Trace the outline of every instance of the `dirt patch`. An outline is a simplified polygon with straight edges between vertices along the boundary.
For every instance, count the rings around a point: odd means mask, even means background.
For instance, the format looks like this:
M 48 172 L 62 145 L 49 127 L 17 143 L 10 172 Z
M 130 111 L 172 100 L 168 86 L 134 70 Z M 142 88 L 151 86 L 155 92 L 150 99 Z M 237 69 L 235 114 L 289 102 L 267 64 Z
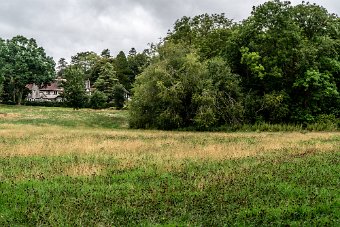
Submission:
M 0 113 L 0 119 L 9 119 L 18 118 L 20 115 L 19 114 L 7 113 Z

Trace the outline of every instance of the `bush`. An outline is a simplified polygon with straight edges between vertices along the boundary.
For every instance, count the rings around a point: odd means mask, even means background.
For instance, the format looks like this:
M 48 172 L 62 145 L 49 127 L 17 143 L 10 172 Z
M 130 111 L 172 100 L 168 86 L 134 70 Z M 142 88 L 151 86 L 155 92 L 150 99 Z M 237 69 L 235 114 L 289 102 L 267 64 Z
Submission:
M 89 107 L 95 109 L 102 109 L 107 107 L 106 103 L 108 98 L 103 92 L 99 91 L 95 91 L 91 97 L 90 100 Z
M 331 114 L 329 115 L 325 114 L 321 114 L 316 117 L 316 122 L 312 124 L 307 125 L 307 130 L 314 131 L 333 131 L 338 130 L 339 126 L 338 123 L 339 125 L 340 120 L 335 117 L 335 116 Z

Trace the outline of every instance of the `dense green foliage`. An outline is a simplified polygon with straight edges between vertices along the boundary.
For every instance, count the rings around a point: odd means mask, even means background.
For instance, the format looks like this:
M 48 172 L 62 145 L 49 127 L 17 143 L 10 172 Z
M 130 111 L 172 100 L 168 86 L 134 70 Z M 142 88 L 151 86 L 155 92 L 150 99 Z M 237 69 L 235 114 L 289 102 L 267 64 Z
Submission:
M 156 46 L 151 65 L 138 77 L 133 90 L 134 94 L 130 107 L 130 122 L 132 127 L 170 129 L 190 127 L 204 129 L 220 127 L 236 127 L 241 124 L 256 124 L 260 123 L 281 124 L 291 123 L 307 125 L 328 119 L 339 123 L 340 111 L 340 32 L 340 21 L 338 16 L 328 13 L 326 9 L 315 4 L 303 3 L 293 7 L 290 2 L 274 0 L 254 7 L 250 17 L 238 24 L 226 18 L 224 14 L 210 16 L 205 14 L 191 18 L 184 17 L 176 22 L 173 29 L 164 40 Z
M 94 109 L 102 109 L 106 107 L 107 106 L 107 102 L 108 98 L 105 93 L 102 92 L 98 90 L 91 95 L 90 100 L 89 106 Z
M 21 104 L 23 99 L 25 98 L 25 89 L 26 85 L 32 83 L 41 84 L 50 82 L 54 76 L 55 71 L 54 70 L 55 63 L 51 57 L 46 56 L 44 49 L 38 46 L 34 39 L 28 39 L 22 36 L 16 36 L 9 40 L 4 41 L 0 39 L 0 93 L 2 93 L 2 102 Z
M 223 50 L 231 35 L 231 28 L 233 24 L 232 20 L 226 18 L 224 14 L 214 14 L 210 16 L 207 14 L 203 14 L 192 18 L 184 16 L 184 17 L 176 21 L 173 30 L 169 32 L 165 40 L 176 43 L 183 43 L 186 45 L 193 46 L 199 53 L 202 59 L 207 59 L 221 55 Z
M 116 72 L 114 69 L 113 65 L 107 62 L 106 64 L 102 66 L 100 71 L 99 76 L 94 84 L 95 89 L 102 92 L 108 97 L 108 102 L 112 101 L 113 99 L 114 86 L 119 83 L 119 81 L 117 77 Z
M 325 114 L 339 116 L 339 81 L 340 63 L 339 58 L 340 48 L 339 19 L 334 15 L 330 15 L 323 7 L 307 4 L 292 6 L 288 2 L 272 1 L 254 8 L 251 16 L 239 26 L 232 41 L 231 50 L 226 49 L 226 58 L 234 62 L 233 67 L 236 73 L 242 76 L 242 81 L 245 92 L 252 91 L 252 102 L 257 106 L 261 106 L 261 109 L 252 107 L 251 112 L 247 114 L 247 118 L 253 122 L 258 118 L 271 122 L 293 121 L 302 122 L 313 122 L 319 114 Z M 233 54 L 232 60 L 228 52 Z
M 88 97 L 85 91 L 84 86 L 84 79 L 85 81 L 83 70 L 77 66 L 75 65 L 74 65 L 67 68 L 64 73 L 64 76 L 66 80 L 63 84 L 64 90 L 64 98 L 65 100 L 69 106 L 74 108 L 75 109 L 83 108 L 86 104 L 88 100 Z
M 130 90 L 137 74 L 141 73 L 148 63 L 149 59 L 146 52 L 141 53 L 137 53 L 133 47 L 127 58 L 122 50 L 114 59 L 110 54 L 108 49 L 103 50 L 100 56 L 93 52 L 81 52 L 72 57 L 71 63 L 69 65 L 63 58 L 59 60 L 57 70 L 58 68 L 57 75 L 62 78 L 67 79 L 65 74 L 68 68 L 76 67 L 83 80 L 83 90 L 85 89 L 84 85 L 85 81 L 89 81 L 91 86 L 91 90 L 87 92 L 89 96 L 95 95 L 95 97 L 90 97 L 89 102 L 84 103 L 79 105 L 74 102 L 67 101 L 66 95 L 70 97 L 65 89 L 65 98 L 70 107 L 81 108 L 79 107 L 103 108 L 113 106 L 119 109 L 123 108 L 127 99 L 130 94 Z M 65 82 L 70 85 L 76 81 L 81 82 L 76 79 Z M 105 98 L 105 104 L 102 103 Z
M 135 89 L 133 89 L 134 96 L 130 104 L 130 123 L 131 127 L 144 128 L 156 128 L 167 129 L 188 127 L 193 125 L 200 129 L 206 129 L 225 121 L 237 124 L 242 116 L 242 106 L 239 100 L 240 96 L 240 89 L 238 85 L 239 81 L 237 76 L 231 73 L 229 68 L 221 58 L 214 58 L 204 62 L 199 62 L 199 57 L 188 48 L 183 45 L 167 43 L 159 49 L 159 53 L 158 58 L 154 60 L 153 64 L 144 71 L 136 80 Z

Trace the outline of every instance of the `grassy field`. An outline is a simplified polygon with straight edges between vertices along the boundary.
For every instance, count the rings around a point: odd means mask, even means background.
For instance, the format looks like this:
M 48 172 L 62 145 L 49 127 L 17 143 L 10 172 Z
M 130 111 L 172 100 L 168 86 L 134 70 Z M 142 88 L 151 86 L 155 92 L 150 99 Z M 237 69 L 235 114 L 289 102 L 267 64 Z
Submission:
M 126 119 L 127 113 L 123 111 L 107 110 L 100 111 L 88 110 L 76 111 L 64 108 L 20 107 L 0 105 L 0 226 L 25 225 L 82 226 L 161 225 L 186 226 L 255 225 L 306 225 L 337 226 L 340 222 L 340 132 L 226 133 L 178 132 L 129 130 Z

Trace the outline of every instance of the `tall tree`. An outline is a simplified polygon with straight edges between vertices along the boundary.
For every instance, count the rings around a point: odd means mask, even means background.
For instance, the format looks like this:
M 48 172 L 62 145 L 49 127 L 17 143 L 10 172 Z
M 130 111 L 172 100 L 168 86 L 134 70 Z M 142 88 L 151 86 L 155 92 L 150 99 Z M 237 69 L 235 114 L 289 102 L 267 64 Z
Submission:
M 64 76 L 66 80 L 63 84 L 64 90 L 64 98 L 68 106 L 72 107 L 75 109 L 83 108 L 86 104 L 88 100 L 88 97 L 85 91 L 84 83 L 85 77 L 85 75 L 83 69 L 76 65 L 72 65 L 68 67 L 67 67 L 64 73 Z
M 14 102 L 20 105 L 24 97 L 25 86 L 30 83 L 34 83 L 40 85 L 43 83 L 50 82 L 55 76 L 55 71 L 54 69 L 55 63 L 52 58 L 47 56 L 43 48 L 38 46 L 34 39 L 28 39 L 23 36 L 16 36 L 11 39 L 6 41 L 5 45 L 2 45 L 0 55 L 1 55 L 2 63 L 0 67 L 0 74 L 5 77 L 3 98 L 5 102 Z
M 0 65 L 4 65 L 5 60 L 3 54 L 1 54 L 4 50 L 5 52 L 5 45 L 6 45 L 4 40 L 0 38 Z M 4 83 L 3 85 L 5 79 L 4 74 L 3 76 L 0 72 L 0 101 L 2 101 L 3 87 Z
M 93 52 L 79 52 L 81 53 L 77 53 L 76 55 L 71 57 L 71 65 L 76 65 L 82 70 L 83 70 L 85 77 L 85 79 L 90 79 L 91 75 L 91 71 L 94 66 L 99 59 L 100 61 L 100 56 Z
M 57 76 L 63 78 L 63 76 L 64 72 L 68 65 L 68 64 L 65 58 L 60 58 L 59 62 L 58 60 L 57 71 Z
M 275 0 L 260 5 L 254 8 L 251 16 L 240 25 L 231 40 L 227 43 L 226 56 L 228 62 L 232 62 L 234 71 L 242 76 L 244 89 L 252 94 L 251 105 L 256 109 L 248 108 L 249 118 L 255 119 L 259 116 L 266 121 L 275 122 L 289 121 L 293 120 L 301 122 L 311 120 L 319 114 L 340 114 L 334 107 L 339 105 L 339 89 L 336 85 L 336 78 L 339 74 L 339 44 L 338 17 L 330 14 L 322 7 L 305 3 L 293 7 L 290 2 Z
M 91 68 L 90 72 L 90 76 L 89 78 L 91 82 L 91 84 L 94 84 L 100 75 L 102 68 L 108 63 L 114 66 L 114 60 L 112 56 L 106 55 L 102 55 L 94 64 Z
M 133 47 L 132 47 L 129 52 L 128 56 L 135 56 L 137 53 L 136 49 Z
M 132 80 L 133 74 L 129 67 L 129 66 L 125 53 L 122 51 L 120 51 L 118 55 L 116 57 L 114 61 L 115 68 L 118 80 L 128 91 L 132 86 Z
M 144 50 L 142 53 L 137 53 L 136 49 L 134 48 L 132 48 L 129 52 L 129 54 L 127 58 L 129 68 L 131 72 L 130 80 L 130 84 L 133 84 L 135 81 L 136 76 L 142 73 L 147 66 L 148 66 L 150 62 L 150 58 Z
M 107 62 L 106 64 L 101 67 L 100 73 L 98 78 L 94 84 L 95 89 L 102 92 L 106 95 L 108 99 L 106 100 L 109 102 L 113 100 L 114 90 L 115 85 L 120 83 L 118 79 L 115 71 L 113 65 Z
M 199 54 L 202 59 L 207 59 L 221 55 L 227 41 L 230 38 L 233 24 L 232 20 L 225 17 L 225 14 L 214 14 L 210 15 L 206 14 L 202 14 L 194 17 L 183 17 L 175 22 L 173 30 L 169 31 L 168 36 L 164 39 L 170 41 L 177 43 L 182 42 L 188 45 L 192 46 L 197 49 Z

